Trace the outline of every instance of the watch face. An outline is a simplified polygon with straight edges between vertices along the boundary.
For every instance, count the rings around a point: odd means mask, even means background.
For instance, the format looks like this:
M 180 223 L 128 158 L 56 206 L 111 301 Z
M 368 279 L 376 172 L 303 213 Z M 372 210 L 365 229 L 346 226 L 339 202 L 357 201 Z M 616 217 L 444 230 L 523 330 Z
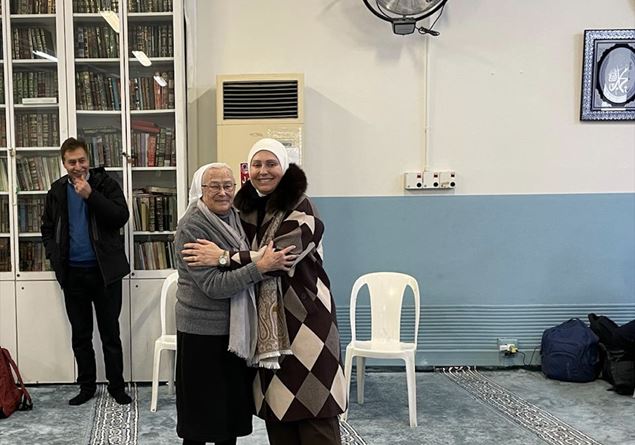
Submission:
M 225 254 L 223 254 L 219 259 L 219 264 L 222 265 L 226 265 L 227 263 L 227 257 L 226 259 Z

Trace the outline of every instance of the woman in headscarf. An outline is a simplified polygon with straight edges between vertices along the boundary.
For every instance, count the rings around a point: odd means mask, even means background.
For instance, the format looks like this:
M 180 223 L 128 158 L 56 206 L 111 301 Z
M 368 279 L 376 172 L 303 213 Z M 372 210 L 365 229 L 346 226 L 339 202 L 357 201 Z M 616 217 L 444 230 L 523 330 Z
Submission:
M 337 415 L 345 411 L 347 405 L 345 382 L 340 356 L 340 338 L 337 326 L 334 301 L 329 288 L 330 283 L 322 263 L 322 238 L 324 226 L 312 202 L 305 194 L 307 183 L 305 174 L 296 164 L 289 164 L 286 148 L 278 141 L 269 138 L 256 141 L 249 154 L 250 180 L 246 182 L 237 194 L 235 204 L 253 251 L 273 243 L 276 249 L 296 246 L 293 252 L 299 256 L 290 270 L 276 273 L 256 286 L 259 324 L 257 350 L 259 369 L 254 382 L 254 399 L 258 416 L 265 420 L 270 444 L 275 445 L 312 445 L 341 444 Z M 218 250 L 213 244 L 189 244 L 190 261 L 212 265 L 217 264 Z M 243 264 L 249 264 L 249 255 L 231 250 L 229 256 Z
M 263 274 L 277 270 L 288 270 L 295 256 L 287 254 L 290 249 L 275 252 L 270 242 L 246 267 L 234 270 L 218 267 L 197 267 L 187 264 L 178 254 L 177 259 L 178 278 L 176 311 L 177 345 L 177 432 L 185 445 L 212 442 L 219 444 L 235 444 L 238 437 L 252 433 L 253 400 L 251 390 L 253 371 L 247 366 L 254 361 L 257 330 L 254 284 L 264 279 Z M 202 167 L 195 173 L 190 194 L 190 203 L 187 211 L 178 224 L 175 241 L 177 251 L 181 251 L 185 242 L 195 239 L 209 239 L 225 249 L 248 250 L 247 239 L 233 204 L 235 185 L 231 170 L 226 164 L 214 163 Z

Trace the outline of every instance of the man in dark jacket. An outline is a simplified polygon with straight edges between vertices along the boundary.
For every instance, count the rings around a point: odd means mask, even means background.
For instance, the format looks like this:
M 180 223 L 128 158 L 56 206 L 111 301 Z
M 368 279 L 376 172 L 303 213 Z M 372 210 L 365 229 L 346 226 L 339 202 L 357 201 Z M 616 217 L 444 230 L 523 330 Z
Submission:
M 119 404 L 131 403 L 131 398 L 126 394 L 123 376 L 123 358 L 118 319 L 122 305 L 122 278 L 130 272 L 120 229 L 127 223 L 129 212 L 123 193 L 117 182 L 107 174 L 103 168 L 90 169 L 87 145 L 82 141 L 70 137 L 62 145 L 60 150 L 63 164 L 68 174 L 54 182 L 47 194 L 41 229 L 47 257 L 50 261 L 64 294 L 66 310 L 71 325 L 72 346 L 78 369 L 77 381 L 80 386 L 80 393 L 69 401 L 69 405 L 81 405 L 92 398 L 96 390 L 96 362 L 92 343 L 93 329 L 93 304 L 102 343 L 109 392 Z

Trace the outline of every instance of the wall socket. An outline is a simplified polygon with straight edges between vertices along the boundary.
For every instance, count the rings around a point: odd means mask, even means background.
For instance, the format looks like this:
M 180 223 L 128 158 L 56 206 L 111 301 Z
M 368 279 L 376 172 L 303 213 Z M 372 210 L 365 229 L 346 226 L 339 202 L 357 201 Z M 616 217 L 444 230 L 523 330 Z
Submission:
M 454 171 L 448 171 L 413 171 L 404 173 L 404 188 L 407 190 L 417 190 L 454 189 L 456 186 L 456 175 Z
M 505 353 L 507 352 L 512 353 L 511 350 L 512 347 L 518 350 L 518 339 L 512 338 L 498 338 L 497 341 L 498 348 L 499 352 Z

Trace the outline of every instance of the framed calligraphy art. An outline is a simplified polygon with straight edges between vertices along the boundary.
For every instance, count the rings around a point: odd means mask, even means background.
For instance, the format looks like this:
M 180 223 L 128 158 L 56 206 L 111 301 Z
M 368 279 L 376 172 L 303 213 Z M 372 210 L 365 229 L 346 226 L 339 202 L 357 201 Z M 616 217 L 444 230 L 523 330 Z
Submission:
M 580 121 L 602 121 L 635 120 L 635 29 L 617 29 L 613 30 L 584 30 L 584 48 Z

